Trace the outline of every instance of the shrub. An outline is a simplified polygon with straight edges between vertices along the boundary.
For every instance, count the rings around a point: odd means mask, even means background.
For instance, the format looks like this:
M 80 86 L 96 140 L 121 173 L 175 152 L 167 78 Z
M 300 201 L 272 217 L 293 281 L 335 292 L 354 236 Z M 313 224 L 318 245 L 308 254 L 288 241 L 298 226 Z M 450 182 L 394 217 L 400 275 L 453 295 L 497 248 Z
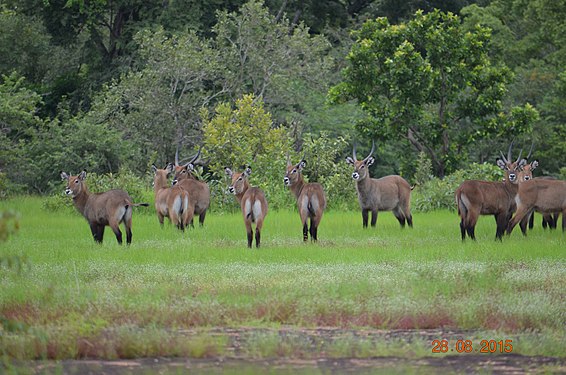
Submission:
M 412 204 L 413 210 L 424 212 L 439 209 L 447 209 L 456 210 L 454 192 L 463 181 L 473 179 L 491 181 L 502 181 L 503 177 L 503 171 L 498 167 L 494 165 L 485 163 L 481 164 L 473 163 L 466 169 L 458 170 L 442 179 L 436 178 L 432 178 L 421 185 L 417 185 L 413 192 Z

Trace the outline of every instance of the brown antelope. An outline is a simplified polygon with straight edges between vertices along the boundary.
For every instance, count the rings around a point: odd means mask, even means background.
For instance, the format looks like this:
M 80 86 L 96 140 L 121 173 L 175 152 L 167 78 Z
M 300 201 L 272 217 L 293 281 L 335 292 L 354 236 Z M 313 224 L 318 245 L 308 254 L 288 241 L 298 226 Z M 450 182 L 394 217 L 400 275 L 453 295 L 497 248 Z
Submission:
M 200 148 L 197 153 L 189 162 L 179 166 L 178 150 L 176 151 L 175 160 L 175 172 L 173 184 L 177 184 L 188 192 L 194 205 L 194 210 L 193 215 L 199 215 L 199 223 L 201 227 L 204 223 L 207 210 L 210 204 L 210 191 L 209 187 L 205 182 L 197 180 L 192 173 L 194 169 L 194 163 L 198 158 L 200 154 Z
M 323 188 L 319 183 L 305 183 L 301 173 L 306 164 L 306 160 L 302 160 L 297 164 L 293 166 L 288 158 L 286 172 L 284 179 L 284 184 L 289 187 L 291 191 L 296 197 L 298 209 L 303 227 L 303 240 L 307 242 L 309 232 L 312 241 L 317 241 L 317 233 L 319 225 L 326 207 L 326 200 Z M 308 228 L 307 221 L 310 217 L 310 228 Z
M 176 225 L 178 229 L 184 231 L 186 225 L 188 225 L 192 219 L 194 210 L 194 205 L 190 199 L 188 192 L 178 185 L 171 186 L 169 182 L 169 178 L 172 173 L 174 168 L 172 164 L 168 164 L 166 169 L 160 169 L 152 164 L 152 170 L 154 174 L 154 179 L 155 207 L 159 222 L 163 227 L 164 217 L 168 217 L 172 224 Z
M 524 219 L 529 217 L 536 210 L 544 215 L 562 213 L 562 230 L 566 232 L 566 181 L 540 178 L 521 178 L 518 184 L 518 191 L 515 200 L 517 207 L 515 215 L 509 222 L 507 228 L 507 233 L 510 234 L 517 223 L 524 223 Z M 538 163 L 536 160 L 530 163 L 531 171 L 537 167 Z
M 228 188 L 229 193 L 234 194 L 240 204 L 247 232 L 248 248 L 252 247 L 253 238 L 252 223 L 256 224 L 255 233 L 256 248 L 260 248 L 261 230 L 268 211 L 268 204 L 264 193 L 259 187 L 249 187 L 248 178 L 251 174 L 251 168 L 247 167 L 243 173 L 234 173 L 228 168 L 225 169 L 226 174 L 231 178 L 231 184 Z
M 466 239 L 466 232 L 470 238 L 475 240 L 475 226 L 480 215 L 494 215 L 497 227 L 496 232 L 496 239 L 501 240 L 506 227 L 512 215 L 516 208 L 515 199 L 518 189 L 517 182 L 519 172 L 526 161 L 521 159 L 520 153 L 518 159 L 514 162 L 511 161 L 512 142 L 509 148 L 507 158 L 501 153 L 501 158 L 498 158 L 496 162 L 499 167 L 505 171 L 505 177 L 503 182 L 497 182 L 474 180 L 466 180 L 456 189 L 455 196 L 459 215 L 461 219 L 460 225 L 462 241 Z
M 542 213 L 542 224 L 543 228 L 556 229 L 560 212 L 556 212 L 552 213 Z M 533 179 L 532 172 L 538 165 L 538 161 L 534 161 L 525 165 L 521 173 L 519 182 L 526 181 Z M 529 229 L 532 229 L 534 225 L 534 212 L 528 217 L 528 225 Z M 524 235 L 526 235 L 525 226 L 524 222 L 527 220 L 525 217 L 520 224 L 521 229 Z M 545 176 L 537 177 L 535 179 L 550 180 L 555 180 L 555 177 Z
M 105 226 L 110 226 L 114 233 L 119 244 L 122 244 L 122 232 L 120 231 L 119 224 L 124 223 L 126 234 L 126 241 L 128 245 L 132 242 L 132 208 L 135 206 L 148 206 L 148 203 L 135 204 L 130 197 L 125 191 L 116 189 L 101 193 L 90 193 L 85 182 L 86 176 L 86 171 L 82 171 L 79 175 L 74 176 L 60 171 L 61 178 L 67 182 L 65 193 L 73 198 L 74 205 L 79 212 L 85 217 L 89 224 L 94 240 L 101 244 L 103 240 L 104 230 Z
M 354 171 L 352 177 L 356 182 L 356 186 L 359 201 L 362 212 L 363 226 L 365 229 L 368 225 L 368 215 L 370 210 L 372 213 L 371 224 L 372 228 L 376 226 L 378 211 L 392 211 L 402 227 L 405 227 L 405 221 L 412 228 L 412 216 L 410 210 L 410 204 L 411 188 L 408 182 L 400 176 L 396 175 L 391 175 L 376 179 L 370 177 L 369 168 L 376 160 L 372 157 L 375 147 L 375 143 L 372 143 L 372 148 L 368 156 L 362 160 L 358 161 L 356 154 L 356 146 L 353 147 L 353 158 L 347 157 L 346 162 L 354 167 Z

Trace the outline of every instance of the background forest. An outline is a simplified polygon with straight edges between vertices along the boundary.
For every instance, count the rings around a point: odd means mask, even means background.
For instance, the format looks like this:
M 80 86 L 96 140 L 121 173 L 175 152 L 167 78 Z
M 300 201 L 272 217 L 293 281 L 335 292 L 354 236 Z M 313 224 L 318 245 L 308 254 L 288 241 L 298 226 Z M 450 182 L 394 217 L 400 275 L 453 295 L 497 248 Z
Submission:
M 252 183 L 263 187 L 275 208 L 291 200 L 281 183 L 288 155 L 294 161 L 306 156 L 308 178 L 324 183 L 334 207 L 351 207 L 357 205 L 349 168 L 344 161 L 357 143 L 359 157 L 369 151 L 372 139 L 376 141 L 374 177 L 395 173 L 418 185 L 415 207 L 424 210 L 453 204 L 452 188 L 466 178 L 499 179 L 494 160 L 515 139 L 515 153 L 534 144 L 533 156 L 540 164 L 537 174 L 565 178 L 566 140 L 566 0 L 402 0 L 333 0 L 199 1 L 191 0 L 4 0 L 0 6 L 0 195 L 61 193 L 60 170 L 74 174 L 86 168 L 96 180 L 92 191 L 115 184 L 130 191 L 149 187 L 150 164 L 162 166 L 174 159 L 177 148 L 182 159 L 188 159 L 202 147 L 198 173 L 211 184 L 218 205 L 232 204 L 232 198 L 224 196 L 223 168 L 252 164 Z

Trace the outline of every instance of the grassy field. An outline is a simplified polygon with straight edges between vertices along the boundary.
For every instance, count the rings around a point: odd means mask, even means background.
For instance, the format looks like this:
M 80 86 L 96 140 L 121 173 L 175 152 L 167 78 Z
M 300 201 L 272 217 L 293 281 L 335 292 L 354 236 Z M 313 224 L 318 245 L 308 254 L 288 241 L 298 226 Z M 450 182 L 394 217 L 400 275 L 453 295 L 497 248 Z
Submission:
M 495 241 L 495 223 L 492 217 L 482 217 L 476 229 L 477 242 L 461 242 L 458 216 L 453 212 L 414 213 L 414 228 L 401 229 L 391 213 L 380 213 L 377 229 L 362 229 L 360 212 L 326 212 L 319 230 L 319 243 L 303 243 L 298 213 L 291 211 L 269 212 L 262 235 L 262 249 L 247 249 L 244 225 L 240 214 L 209 214 L 204 227 L 182 233 L 170 226 L 160 228 L 152 209 L 138 208 L 134 215 L 132 246 L 119 246 L 108 227 L 103 245 L 95 245 L 85 220 L 76 213 L 44 211 L 41 199 L 27 197 L 0 202 L 0 210 L 13 209 L 20 213 L 20 230 L 0 247 L 0 256 L 9 259 L 20 256 L 25 262 L 23 268 L 0 266 L 0 347 L 5 359 L 51 359 L 167 357 L 211 358 L 236 356 L 240 358 L 363 358 L 387 356 L 415 358 L 456 353 L 431 354 L 431 340 L 447 338 L 451 349 L 457 337 L 472 341 L 476 349 L 482 339 L 513 340 L 512 353 L 566 358 L 566 234 L 542 230 L 539 216 L 535 228 L 525 239 L 518 229 L 501 243 Z M 430 332 L 405 339 L 402 332 Z M 233 331 L 238 333 L 238 345 L 233 344 Z M 384 329 L 394 333 L 380 336 Z

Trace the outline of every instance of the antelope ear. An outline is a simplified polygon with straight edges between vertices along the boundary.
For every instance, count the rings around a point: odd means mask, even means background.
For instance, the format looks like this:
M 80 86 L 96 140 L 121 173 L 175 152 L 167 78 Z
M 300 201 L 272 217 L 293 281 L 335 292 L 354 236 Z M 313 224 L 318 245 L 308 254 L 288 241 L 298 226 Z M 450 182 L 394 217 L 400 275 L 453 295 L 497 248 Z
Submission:
M 190 171 L 194 171 L 194 164 L 192 163 L 188 163 L 186 166 L 187 170 Z
M 151 169 L 154 174 L 155 174 L 158 168 L 153 164 L 152 163 Z
M 496 161 L 496 163 L 501 169 L 506 170 L 507 170 L 507 166 L 505 162 L 501 159 L 499 157 Z
M 78 175 L 80 176 L 78 176 L 80 180 L 85 180 L 86 178 L 87 173 L 86 170 L 84 170 Z
M 247 167 L 244 172 L 245 177 L 246 176 L 250 176 L 252 172 L 252 171 L 251 167 Z
M 346 157 L 346 159 L 345 159 L 347 163 L 347 164 L 354 165 L 354 160 L 350 157 Z
M 518 164 L 519 169 L 520 168 L 524 168 L 523 167 L 528 164 L 527 160 L 525 159 L 521 159 Z
M 299 171 L 301 171 L 305 166 L 306 168 L 307 163 L 304 159 L 299 162 L 298 167 Z
M 539 164 L 537 160 L 533 160 L 535 161 L 531 162 L 531 170 L 533 170 L 537 168 Z
M 370 166 L 374 164 L 375 160 L 374 158 L 370 156 L 366 159 L 365 164 L 368 166 Z
M 165 169 L 167 170 L 168 174 L 172 173 L 174 170 L 174 165 L 172 163 L 168 163 Z
M 225 168 L 225 172 L 227 176 L 228 175 L 230 177 L 232 177 L 233 173 L 230 168 Z
M 66 173 L 62 171 L 61 170 L 60 175 L 61 179 L 63 180 L 67 180 L 69 179 L 69 175 Z

